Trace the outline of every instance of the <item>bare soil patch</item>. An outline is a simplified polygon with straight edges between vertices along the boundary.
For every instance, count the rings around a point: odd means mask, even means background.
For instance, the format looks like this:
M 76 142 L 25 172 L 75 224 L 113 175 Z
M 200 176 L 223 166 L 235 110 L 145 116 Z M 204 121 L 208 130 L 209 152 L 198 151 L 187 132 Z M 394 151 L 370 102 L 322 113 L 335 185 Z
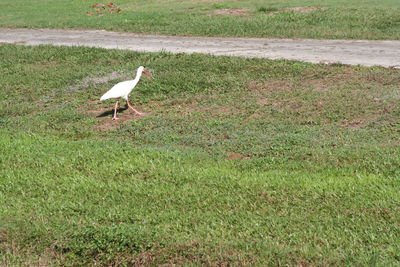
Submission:
M 292 8 L 288 8 L 284 10 L 284 11 L 288 12 L 286 11 L 291 11 L 301 13 L 307 13 L 319 10 L 325 10 L 325 8 L 319 7 L 294 7 Z
M 304 70 L 300 78 L 283 80 L 252 81 L 247 84 L 248 100 L 256 104 L 254 114 L 250 115 L 249 119 L 256 118 L 263 116 L 264 112 L 275 112 L 279 116 L 286 116 L 293 119 L 296 123 L 305 124 L 311 123 L 316 124 L 333 124 L 348 129 L 358 129 L 377 124 L 382 125 L 390 123 L 396 115 L 395 108 L 396 97 L 392 88 L 398 84 L 398 79 L 390 73 L 367 74 L 348 68 L 338 68 L 330 66 L 324 66 L 319 69 Z
M 268 98 L 258 98 L 256 103 L 260 105 L 265 105 L 271 102 L 270 101 Z
M 194 251 L 199 247 L 199 243 L 194 243 L 189 245 L 185 245 L 167 248 L 161 248 L 151 251 L 146 251 L 141 253 L 130 262 L 133 266 L 141 266 L 160 265 L 162 260 L 164 266 L 173 266 L 177 264 L 189 263 L 194 262 L 202 262 L 205 260 L 200 256 L 195 254 Z
M 258 93 L 262 95 L 268 95 L 272 93 L 283 92 L 288 92 L 299 89 L 304 90 L 327 91 L 333 88 L 338 87 L 344 84 L 355 83 L 359 81 L 360 79 L 356 73 L 350 70 L 345 70 L 341 72 L 330 74 L 333 72 L 329 69 L 323 69 L 319 72 L 306 72 L 302 74 L 303 80 L 271 80 L 262 82 L 252 81 L 247 85 L 247 88 L 254 93 Z M 331 73 L 324 75 L 324 72 Z M 259 100 L 262 102 L 264 100 Z
M 158 102 L 154 102 L 148 103 L 148 106 L 152 106 L 156 109 L 166 110 L 164 109 L 174 110 L 174 112 L 184 115 L 188 115 L 192 113 L 196 113 L 200 112 L 209 114 L 211 116 L 216 117 L 222 115 L 231 115 L 238 114 L 242 112 L 242 110 L 236 107 L 229 105 L 222 105 L 219 103 L 219 99 L 225 96 L 219 95 L 210 96 L 208 95 L 206 96 L 194 96 L 189 98 L 185 97 Z
M 177 245 L 173 247 L 161 248 L 143 252 L 138 255 L 129 262 L 129 266 L 179 266 L 194 265 L 217 266 L 229 266 L 233 265 L 246 266 L 250 265 L 254 259 L 238 258 L 236 253 L 232 251 L 226 251 L 221 255 L 210 256 L 202 250 L 205 249 L 198 243 L 192 243 L 194 244 L 181 245 Z
M 238 159 L 250 159 L 251 157 L 247 155 L 243 155 L 239 153 L 233 152 L 232 152 L 228 155 L 227 159 L 231 160 Z
M 231 115 L 238 114 L 242 111 L 238 109 L 230 106 L 210 106 L 202 104 L 196 103 L 192 103 L 192 105 L 178 105 L 174 106 L 174 109 L 179 113 L 183 115 L 187 115 L 192 113 L 195 112 L 199 112 L 206 113 L 213 117 L 217 117 L 223 115 Z
M 289 91 L 291 90 L 295 87 L 294 83 L 286 80 L 270 80 L 272 81 L 259 82 L 255 81 L 251 81 L 247 86 L 247 88 L 251 91 L 263 94 L 266 93 L 271 93 L 281 91 Z
M 369 114 L 362 115 L 348 119 L 343 120 L 340 122 L 342 127 L 349 129 L 358 129 L 369 125 L 377 121 L 379 116 L 384 114 L 385 113 L 389 112 L 385 107 L 383 111 Z
M 102 132 L 108 131 L 120 128 L 124 122 L 130 120 L 134 120 L 140 118 L 140 117 L 129 114 L 124 114 L 124 116 L 119 116 L 119 119 L 117 120 L 113 120 L 110 118 L 104 118 L 96 124 L 93 128 L 95 130 Z
M 91 6 L 91 11 L 87 11 L 86 14 L 89 16 L 102 16 L 106 13 L 119 13 L 121 12 L 121 8 L 117 6 L 114 2 L 109 2 L 104 4 L 102 3 L 96 3 Z
M 93 129 L 100 132 L 113 130 L 121 127 L 124 122 L 130 120 L 135 120 L 139 119 L 144 116 L 148 115 L 139 116 L 135 114 L 125 105 L 120 106 L 117 115 L 119 119 L 117 120 L 112 120 L 113 112 L 114 114 L 114 109 L 112 105 L 109 107 L 104 107 L 100 106 L 99 101 L 93 100 L 95 101 L 89 101 L 85 108 L 80 108 L 80 111 L 89 114 L 97 119 L 98 123 L 93 127 Z
M 322 11 L 326 10 L 326 8 L 318 7 L 291 7 L 293 8 L 289 8 L 276 11 L 266 13 L 267 16 L 272 16 L 279 13 L 289 12 L 302 13 L 308 13 L 316 11 Z
M 247 8 L 232 8 L 228 9 L 218 9 L 214 10 L 209 13 L 211 15 L 222 15 L 239 16 L 249 16 L 249 9 Z
M 8 236 L 7 231 L 4 229 L 0 229 L 0 243 L 6 241 Z

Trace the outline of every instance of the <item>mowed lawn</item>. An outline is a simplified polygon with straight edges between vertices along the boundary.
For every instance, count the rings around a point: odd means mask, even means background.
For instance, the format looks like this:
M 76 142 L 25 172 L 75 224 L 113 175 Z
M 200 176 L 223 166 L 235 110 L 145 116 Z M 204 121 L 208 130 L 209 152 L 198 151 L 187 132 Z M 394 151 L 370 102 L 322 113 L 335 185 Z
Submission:
M 91 1 L 83 0 L 56 1 L 52 0 L 1 0 L 0 5 L 0 27 L 59 28 L 89 28 L 159 34 L 206 36 L 276 37 L 281 38 L 289 37 L 341 39 L 400 39 L 400 1 L 396 0 L 328 0 L 324 1 L 312 0 L 271 1 L 251 0 L 244 1 L 188 0 L 170 0 L 166 1 L 140 0 Z
M 332 65 L 317 65 L 295 62 L 161 53 L 149 54 L 88 48 L 30 47 L 2 45 L 0 49 L 0 203 L 0 265 L 155 265 L 159 264 L 196 265 L 366 265 L 395 266 L 400 263 L 400 152 L 400 76 L 398 70 Z M 98 102 L 99 97 L 116 82 L 133 76 L 139 64 L 152 69 L 153 80 L 142 79 L 132 95 L 132 102 L 139 110 L 153 113 L 139 118 L 122 106 L 119 121 L 111 121 L 113 102 Z

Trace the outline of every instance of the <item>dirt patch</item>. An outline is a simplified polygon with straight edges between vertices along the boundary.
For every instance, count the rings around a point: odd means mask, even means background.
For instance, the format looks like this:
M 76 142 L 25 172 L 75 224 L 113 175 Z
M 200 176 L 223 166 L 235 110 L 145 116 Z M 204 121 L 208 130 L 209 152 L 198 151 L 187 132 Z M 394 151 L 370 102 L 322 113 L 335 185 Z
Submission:
M 322 11 L 326 10 L 326 8 L 318 7 L 291 7 L 293 8 L 289 8 L 276 11 L 266 13 L 267 16 L 272 16 L 279 13 L 289 12 L 302 13 L 308 13 L 316 11 Z
M 5 242 L 7 239 L 8 235 L 6 230 L 4 229 L 0 229 L 0 243 L 3 242 Z
M 193 244 L 174 247 L 168 248 L 161 248 L 156 250 L 150 251 L 146 251 L 141 253 L 130 262 L 133 266 L 143 266 L 158 265 L 162 264 L 165 266 L 172 266 L 178 264 L 202 261 L 201 257 L 194 254 L 194 250 L 198 249 L 199 245 L 198 243 L 193 243 Z
M 310 267 L 315 266 L 306 260 L 304 259 L 300 259 L 298 260 L 297 261 L 297 266 L 300 267 Z
M 310 74 L 304 73 L 303 76 L 306 79 L 302 81 L 302 87 L 309 88 L 313 90 L 322 92 L 332 90 L 330 89 L 338 88 L 344 85 L 349 86 L 355 85 L 360 83 L 360 78 L 358 74 L 353 71 L 349 68 L 344 69 L 340 72 L 335 73 L 331 74 L 335 69 L 328 69 L 326 70 L 321 70 L 321 73 L 308 73 Z M 328 72 L 329 74 L 324 75 L 324 72 Z
M 328 85 L 326 79 L 312 79 L 314 80 L 310 80 L 306 82 L 311 86 L 313 90 L 320 91 L 326 91 L 330 89 L 332 87 Z
M 260 98 L 258 99 L 257 99 L 256 103 L 260 105 L 265 105 L 271 102 L 270 101 L 268 98 Z
M 308 85 L 301 83 L 297 81 L 277 80 L 271 80 L 273 81 L 255 82 L 250 82 L 246 87 L 251 91 L 252 97 L 257 105 L 260 105 L 261 110 L 269 109 L 278 111 L 282 111 L 299 112 L 305 108 L 305 102 L 302 98 L 297 95 L 296 91 L 303 90 L 310 90 Z M 262 116 L 256 112 L 248 118 L 257 118 Z M 311 109 L 313 107 L 307 107 L 307 109 Z
M 302 80 L 271 80 L 262 82 L 252 81 L 248 83 L 247 87 L 250 91 L 264 95 L 268 95 L 271 93 L 283 92 L 287 92 L 300 89 L 305 90 L 309 89 L 317 91 L 327 91 L 333 88 L 338 87 L 344 84 L 349 84 L 349 80 L 353 83 L 359 82 L 360 78 L 357 73 L 349 69 L 344 69 L 342 72 L 332 73 L 335 70 L 328 67 L 327 69 L 322 69 L 316 72 L 315 70 L 302 73 Z M 265 100 L 260 99 L 260 104 L 267 104 L 262 102 Z
M 301 13 L 307 13 L 319 10 L 325 10 L 325 8 L 319 7 L 292 7 L 294 8 L 288 8 L 283 10 L 286 12 L 291 11 Z
M 117 115 L 119 119 L 117 120 L 112 120 L 114 112 L 113 105 L 110 105 L 110 107 L 102 107 L 99 101 L 95 100 L 91 101 L 88 101 L 87 106 L 79 108 L 80 112 L 83 112 L 95 118 L 99 121 L 93 128 L 94 130 L 102 132 L 113 130 L 121 127 L 125 121 L 132 120 L 136 120 L 141 118 L 144 116 L 150 115 L 151 113 L 146 114 L 142 116 L 139 116 L 135 114 L 125 105 L 120 106 Z
M 99 3 L 94 4 L 91 6 L 91 10 L 86 12 L 86 15 L 91 16 L 102 16 L 107 13 L 119 13 L 121 12 L 121 8 L 119 8 L 116 4 L 112 2 L 109 2 L 105 4 Z
M 188 98 L 187 97 L 168 100 L 157 102 L 150 102 L 146 105 L 154 107 L 156 109 L 166 110 L 164 109 L 172 110 L 179 114 L 185 115 L 189 115 L 193 113 L 205 113 L 211 116 L 215 117 L 227 115 L 232 115 L 239 114 L 244 110 L 235 106 L 231 106 L 216 104 L 225 95 L 215 95 L 211 96 L 207 95 L 201 95 L 199 96 L 192 96 Z
M 211 15 L 221 15 L 238 16 L 249 16 L 250 13 L 248 8 L 232 8 L 228 9 L 229 8 L 225 9 L 218 9 L 214 10 L 209 13 Z
M 358 129 L 366 126 L 375 121 L 379 115 L 380 114 L 368 114 L 368 115 L 357 117 L 359 118 L 352 118 L 347 120 L 343 120 L 342 119 L 341 124 L 344 128 L 351 129 Z
M 289 91 L 293 89 L 295 85 L 293 83 L 286 80 L 274 80 L 270 81 L 266 81 L 262 82 L 251 81 L 247 86 L 247 88 L 251 91 L 257 92 L 260 93 L 270 93 L 282 91 Z
M 348 210 L 344 213 L 347 215 L 355 215 L 359 216 L 359 214 L 366 214 L 372 217 L 377 217 L 382 218 L 386 220 L 395 220 L 396 218 L 396 216 L 399 211 L 399 209 L 376 208 L 368 208 L 364 209 Z
M 247 84 L 248 94 L 248 100 L 255 104 L 254 109 L 254 114 L 250 115 L 249 119 L 258 118 L 267 112 L 269 117 L 280 116 L 286 116 L 301 124 L 311 124 L 330 123 L 348 129 L 357 129 L 377 124 L 388 124 L 396 114 L 393 109 L 395 103 L 393 95 L 382 100 L 385 95 L 393 94 L 393 84 L 386 85 L 387 81 L 384 77 L 377 81 L 370 81 L 356 70 L 345 67 L 324 66 L 320 68 L 307 69 L 297 78 L 285 80 L 252 81 Z
M 214 116 L 232 115 L 239 114 L 243 111 L 239 109 L 234 107 L 228 106 L 221 106 L 219 107 L 207 107 L 203 109 L 204 111 L 209 112 L 212 116 L 216 117 Z
M 263 115 L 260 113 L 257 112 L 252 114 L 247 118 L 250 120 L 254 119 L 258 119 L 262 117 Z
M 95 130 L 100 132 L 104 132 L 109 131 L 120 128 L 123 124 L 126 121 L 131 120 L 135 120 L 140 118 L 141 117 L 129 114 L 124 114 L 124 116 L 119 116 L 119 119 L 117 120 L 112 120 L 112 118 L 105 118 L 98 122 L 93 128 Z
M 228 106 L 212 106 L 201 104 L 194 102 L 190 105 L 186 104 L 187 105 L 176 105 L 172 106 L 173 109 L 178 113 L 184 115 L 189 115 L 193 113 L 204 113 L 208 114 L 213 117 L 214 117 L 239 114 L 243 111 L 239 109 L 234 107 Z M 171 108 L 172 107 L 170 105 L 169 108 Z
M 194 244 L 181 245 L 177 245 L 173 247 L 164 248 L 160 248 L 149 251 L 142 252 L 129 262 L 129 266 L 179 266 L 194 265 L 217 266 L 229 266 L 234 265 L 245 266 L 249 266 L 255 261 L 252 259 L 248 259 L 241 257 L 239 258 L 235 252 L 225 251 L 223 255 L 220 253 L 214 255 L 214 254 L 204 250 L 207 249 L 203 247 L 198 243 L 192 243 Z
M 78 109 L 82 112 L 88 113 L 92 115 L 93 116 L 98 116 L 101 114 L 107 113 L 108 112 L 111 114 L 113 111 L 111 107 L 111 105 L 109 108 L 103 107 L 99 107 L 99 101 L 89 101 L 87 105 L 84 107 L 82 106 Z
M 233 152 L 232 152 L 228 155 L 227 159 L 229 160 L 240 159 L 250 159 L 251 157 L 247 155 L 244 155 L 239 153 Z

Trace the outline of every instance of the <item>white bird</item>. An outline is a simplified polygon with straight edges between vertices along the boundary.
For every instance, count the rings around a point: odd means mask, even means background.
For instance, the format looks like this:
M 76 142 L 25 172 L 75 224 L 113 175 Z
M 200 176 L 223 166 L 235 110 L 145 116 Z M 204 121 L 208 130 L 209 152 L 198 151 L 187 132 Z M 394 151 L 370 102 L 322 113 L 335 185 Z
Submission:
M 136 76 L 134 80 L 131 80 L 120 82 L 115 85 L 100 98 L 101 101 L 108 99 L 117 98 L 121 98 L 125 99 L 128 106 L 130 108 L 137 114 L 140 115 L 144 115 L 145 113 L 140 112 L 133 108 L 130 104 L 128 100 L 129 95 L 140 80 L 142 73 L 146 75 L 150 80 L 151 78 L 147 70 L 142 66 L 140 66 L 137 70 Z M 118 120 L 117 115 L 119 100 L 115 103 L 113 120 Z

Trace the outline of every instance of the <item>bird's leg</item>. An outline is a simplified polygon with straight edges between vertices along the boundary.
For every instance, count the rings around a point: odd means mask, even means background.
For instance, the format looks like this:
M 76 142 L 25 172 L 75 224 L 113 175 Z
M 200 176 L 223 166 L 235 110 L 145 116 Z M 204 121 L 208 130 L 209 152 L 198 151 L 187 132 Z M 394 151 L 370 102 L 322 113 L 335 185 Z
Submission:
M 119 101 L 117 101 L 114 108 L 114 115 L 112 119 L 113 120 L 117 120 L 120 118 L 117 118 L 117 114 Z
M 138 111 L 132 107 L 127 99 L 126 98 L 126 102 L 129 108 L 130 108 L 138 115 L 144 115 L 147 113 L 143 113 Z

